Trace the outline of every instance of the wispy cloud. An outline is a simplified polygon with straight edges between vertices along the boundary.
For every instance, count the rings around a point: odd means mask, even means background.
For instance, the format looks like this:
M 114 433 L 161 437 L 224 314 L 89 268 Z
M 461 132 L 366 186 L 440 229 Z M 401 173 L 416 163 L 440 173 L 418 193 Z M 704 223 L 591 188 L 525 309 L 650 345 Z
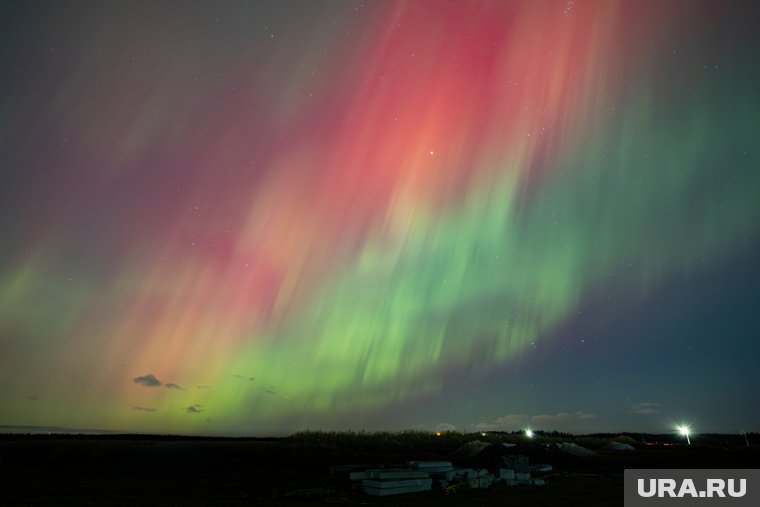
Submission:
M 508 414 L 494 419 L 481 421 L 472 426 L 477 431 L 517 431 L 529 427 L 549 427 L 573 421 L 592 419 L 596 417 L 595 414 L 582 411 L 574 412 L 560 412 L 553 414 L 540 414 L 536 415 L 520 414 Z
M 179 385 L 174 383 L 166 383 L 165 386 L 166 388 L 175 389 L 179 390 L 184 391 L 185 389 Z
M 527 418 L 526 414 L 510 414 L 497 418 L 495 421 L 496 424 L 503 427 L 510 428 L 519 429 L 523 427 Z
M 648 415 L 655 414 L 659 413 L 661 408 L 661 404 L 656 402 L 640 402 L 642 403 L 637 403 L 631 406 L 629 413 L 633 414 L 644 415 Z
M 513 431 L 521 429 L 525 427 L 528 417 L 526 414 L 508 414 L 489 421 L 482 421 L 474 425 L 476 431 Z
M 133 380 L 134 383 L 140 385 L 147 387 L 157 387 L 162 385 L 161 381 L 160 381 L 152 374 L 147 374 L 147 375 L 135 377 Z
M 435 431 L 440 432 L 454 431 L 456 430 L 456 426 L 448 423 L 442 423 L 444 422 L 440 423 L 436 426 Z
M 560 412 L 555 414 L 547 414 L 535 415 L 531 417 L 531 422 L 536 423 L 542 425 L 553 424 L 559 422 L 567 421 L 573 418 L 572 414 L 564 412 Z
M 581 411 L 578 411 L 574 413 L 561 412 L 554 414 L 549 414 L 535 415 L 531 417 L 531 422 L 540 425 L 548 425 L 575 420 L 591 419 L 596 417 L 595 414 Z

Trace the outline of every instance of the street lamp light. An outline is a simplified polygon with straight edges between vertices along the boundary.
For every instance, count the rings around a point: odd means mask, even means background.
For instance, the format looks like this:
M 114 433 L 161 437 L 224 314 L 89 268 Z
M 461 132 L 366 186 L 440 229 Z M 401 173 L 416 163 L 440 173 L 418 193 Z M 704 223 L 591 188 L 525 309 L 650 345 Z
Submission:
M 686 425 L 682 425 L 677 428 L 679 433 L 683 436 L 685 436 L 687 440 L 687 444 L 690 445 L 690 437 L 689 439 L 690 432 L 690 428 Z
M 526 428 L 525 433 L 526 437 L 529 438 L 533 438 L 534 435 L 532 431 L 533 430 L 527 429 Z

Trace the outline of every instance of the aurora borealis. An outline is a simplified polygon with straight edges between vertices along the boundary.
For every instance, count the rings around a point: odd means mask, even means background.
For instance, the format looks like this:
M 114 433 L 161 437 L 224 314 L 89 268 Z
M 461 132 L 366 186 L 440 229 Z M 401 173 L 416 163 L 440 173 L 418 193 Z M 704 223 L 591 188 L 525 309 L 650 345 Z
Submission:
M 760 378 L 757 317 L 760 241 L 760 63 L 756 57 L 758 17 L 750 2 L 423 1 L 147 2 L 18 2 L 3 6 L 0 87 L 0 424 L 175 433 L 262 435 L 303 429 L 430 429 L 443 422 L 466 430 L 532 427 L 570 431 L 668 431 L 671 423 L 686 419 L 699 431 L 759 431 L 760 408 L 750 401 Z

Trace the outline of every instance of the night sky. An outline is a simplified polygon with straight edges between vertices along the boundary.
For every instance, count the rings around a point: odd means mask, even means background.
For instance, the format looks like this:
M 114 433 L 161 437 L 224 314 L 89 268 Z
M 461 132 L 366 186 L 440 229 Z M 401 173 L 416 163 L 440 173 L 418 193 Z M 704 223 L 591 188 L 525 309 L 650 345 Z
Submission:
M 760 323 L 760 102 L 759 17 L 753 2 L 643 1 L 318 1 L 255 2 L 4 2 L 0 14 L 0 425 L 215 435 L 271 435 L 306 429 L 400 430 L 405 429 L 616 431 L 671 432 L 676 423 L 690 423 L 695 433 L 760 431 Z

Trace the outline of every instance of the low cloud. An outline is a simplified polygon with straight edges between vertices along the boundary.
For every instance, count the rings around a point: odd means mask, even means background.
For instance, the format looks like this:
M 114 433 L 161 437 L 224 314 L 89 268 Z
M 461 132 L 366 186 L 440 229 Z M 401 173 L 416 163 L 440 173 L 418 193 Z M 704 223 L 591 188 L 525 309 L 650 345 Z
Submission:
M 133 380 L 134 383 L 140 385 L 147 387 L 157 387 L 162 385 L 162 382 L 157 379 L 153 374 L 147 374 L 147 375 L 135 377 Z
M 566 421 L 571 419 L 574 417 L 569 413 L 562 412 L 554 414 L 546 414 L 536 415 L 531 417 L 531 422 L 543 425 Z
M 204 410 L 201 405 L 195 404 L 189 406 L 185 408 L 185 412 L 188 413 L 194 414 L 203 412 Z
M 521 429 L 525 427 L 529 417 L 525 414 L 509 414 L 489 421 L 482 421 L 474 425 L 475 431 L 513 431 Z
M 490 420 L 484 420 L 471 426 L 476 431 L 518 431 L 528 427 L 541 427 L 545 428 L 555 426 L 573 421 L 592 419 L 596 417 L 595 414 L 582 411 L 574 412 L 560 412 L 553 414 L 540 414 L 536 415 L 518 414 L 509 414 Z
M 509 415 L 502 416 L 496 419 L 494 422 L 495 425 L 501 428 L 515 430 L 522 429 L 525 425 L 528 417 L 524 414 L 507 414 Z
M 631 406 L 629 413 L 634 414 L 643 415 L 647 415 L 656 414 L 660 412 L 661 407 L 661 403 L 651 402 L 640 402 L 642 403 L 637 403 Z
M 443 432 L 456 431 L 456 426 L 448 423 L 440 423 L 436 426 L 435 431 L 439 432 Z
M 135 410 L 147 412 L 155 412 L 156 410 L 155 408 L 151 408 L 138 406 L 133 406 L 134 411 Z
M 179 385 L 174 383 L 167 383 L 166 382 L 165 387 L 171 389 L 175 389 L 179 390 L 184 391 L 185 389 Z
M 554 414 L 545 414 L 532 416 L 530 422 L 541 425 L 549 425 L 574 420 L 591 419 L 596 417 L 595 414 L 580 411 L 573 413 L 561 412 Z

